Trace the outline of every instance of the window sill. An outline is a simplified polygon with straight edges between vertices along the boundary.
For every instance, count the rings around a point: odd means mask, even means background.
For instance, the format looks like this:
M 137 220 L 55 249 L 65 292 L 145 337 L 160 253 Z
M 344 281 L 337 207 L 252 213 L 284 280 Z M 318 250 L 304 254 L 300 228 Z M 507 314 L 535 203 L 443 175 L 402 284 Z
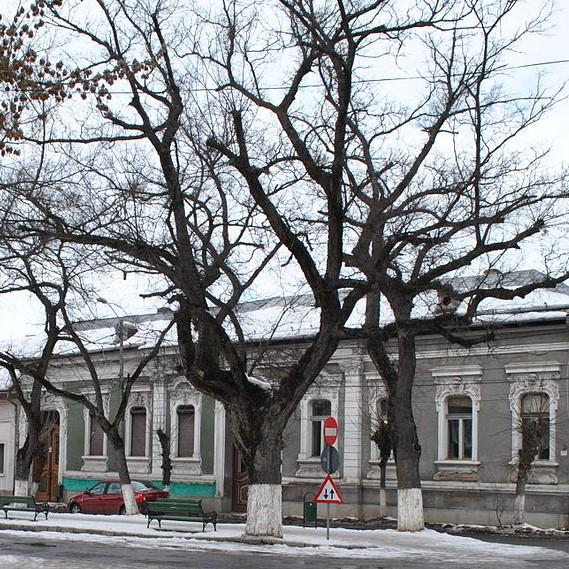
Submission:
M 528 484 L 551 485 L 557 485 L 559 482 L 557 471 L 559 466 L 559 462 L 555 461 L 537 460 L 532 463 L 528 477 Z M 511 481 L 514 482 L 517 480 L 517 461 L 512 460 L 509 464 L 512 470 Z
M 437 472 L 433 475 L 433 480 L 438 481 L 450 481 L 475 482 L 479 481 L 479 471 L 480 461 L 465 460 L 456 460 L 443 460 L 434 462 Z
M 380 460 L 369 460 L 370 469 L 365 477 L 368 479 L 377 480 L 381 480 L 381 475 Z M 386 470 L 386 480 L 397 480 L 396 469 L 396 465 L 394 459 L 390 458 L 387 463 Z
M 175 476 L 201 476 L 202 473 L 201 468 L 201 458 L 197 456 L 192 457 L 176 457 L 172 458 L 172 474 Z
M 98 472 L 107 472 L 108 458 L 105 456 L 85 455 L 81 457 L 83 462 L 81 469 L 81 471 Z
M 301 478 L 311 478 L 320 477 L 323 475 L 323 471 L 321 465 L 320 457 L 309 457 L 305 458 L 299 458 L 297 461 L 299 466 L 295 476 Z
M 132 473 L 146 474 L 150 473 L 150 457 L 143 457 L 137 456 L 135 457 L 131 456 L 127 456 L 126 458 L 129 469 Z

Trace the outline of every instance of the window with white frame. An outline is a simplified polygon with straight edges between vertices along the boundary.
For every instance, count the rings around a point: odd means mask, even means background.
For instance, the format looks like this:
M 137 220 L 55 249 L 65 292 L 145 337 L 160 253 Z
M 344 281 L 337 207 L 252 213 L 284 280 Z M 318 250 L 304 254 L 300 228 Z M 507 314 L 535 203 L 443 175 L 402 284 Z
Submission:
M 298 466 L 296 477 L 314 478 L 321 475 L 320 455 L 324 447 L 323 432 L 323 423 L 328 416 L 338 417 L 340 382 L 337 375 L 322 372 L 317 384 L 313 385 L 301 400 L 298 411 L 300 416 L 300 446 L 297 460 Z
M 130 456 L 135 457 L 142 457 L 146 456 L 146 408 L 142 407 L 132 407 L 130 410 L 130 422 L 131 426 L 130 437 Z
M 512 418 L 512 462 L 518 462 L 518 450 L 522 448 L 523 442 L 524 429 L 533 426 L 539 437 L 537 462 L 534 467 L 550 465 L 555 468 L 556 452 L 555 446 L 556 428 L 556 418 L 559 395 L 559 382 L 561 365 L 557 362 L 516 362 L 505 366 L 506 375 L 510 383 L 510 391 L 509 395 Z M 544 483 L 556 483 L 556 476 L 554 470 L 548 471 L 542 470 L 542 474 L 538 474 L 532 481 Z
M 194 453 L 195 419 L 195 409 L 193 405 L 182 405 L 177 408 L 177 457 L 193 457 Z
M 535 458 L 538 460 L 550 460 L 550 443 L 549 439 L 550 431 L 549 398 L 547 394 L 543 393 L 527 393 L 522 396 L 521 403 L 521 423 L 522 445 L 527 444 L 537 447 L 537 454 Z
M 324 447 L 323 430 L 324 420 L 331 416 L 331 402 L 328 400 L 322 399 L 312 400 L 310 405 L 311 415 L 310 414 L 311 432 L 311 451 L 310 456 L 319 458 Z
M 472 402 L 469 396 L 449 396 L 446 401 L 447 417 L 446 415 L 447 460 L 472 460 Z
M 455 476 L 458 472 L 470 477 L 476 476 L 478 465 L 478 417 L 480 409 L 481 395 L 480 384 L 482 376 L 482 370 L 479 365 L 458 367 L 451 366 L 431 369 L 431 373 L 436 387 L 435 403 L 438 416 L 438 425 L 437 444 L 438 448 L 436 465 L 439 469 L 434 479 L 445 479 L 445 476 Z
M 89 441 L 88 456 L 102 456 L 105 454 L 104 449 L 104 432 L 98 421 L 96 419 L 93 413 L 89 413 Z

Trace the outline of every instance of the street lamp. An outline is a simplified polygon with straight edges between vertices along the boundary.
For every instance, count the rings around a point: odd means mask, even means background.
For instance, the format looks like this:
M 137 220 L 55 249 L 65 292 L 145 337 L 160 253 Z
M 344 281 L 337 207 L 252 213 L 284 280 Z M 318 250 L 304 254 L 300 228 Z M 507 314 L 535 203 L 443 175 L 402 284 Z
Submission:
M 99 296 L 95 299 L 102 304 L 108 305 L 118 319 L 118 327 L 116 330 L 119 340 L 119 379 L 122 380 L 124 376 L 124 359 L 123 354 L 125 334 L 127 334 L 127 338 L 133 335 L 138 329 L 133 325 L 125 327 L 124 316 L 120 316 L 115 309 L 113 305 L 115 304 L 102 297 Z

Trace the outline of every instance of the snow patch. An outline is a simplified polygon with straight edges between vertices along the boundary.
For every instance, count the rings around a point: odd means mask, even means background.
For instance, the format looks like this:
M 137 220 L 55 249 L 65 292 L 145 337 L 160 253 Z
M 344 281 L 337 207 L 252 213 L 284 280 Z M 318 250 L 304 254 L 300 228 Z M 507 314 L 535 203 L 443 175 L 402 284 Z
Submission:
M 272 391 L 272 385 L 268 382 L 267 381 L 253 376 L 247 375 L 247 380 L 252 384 L 266 391 Z

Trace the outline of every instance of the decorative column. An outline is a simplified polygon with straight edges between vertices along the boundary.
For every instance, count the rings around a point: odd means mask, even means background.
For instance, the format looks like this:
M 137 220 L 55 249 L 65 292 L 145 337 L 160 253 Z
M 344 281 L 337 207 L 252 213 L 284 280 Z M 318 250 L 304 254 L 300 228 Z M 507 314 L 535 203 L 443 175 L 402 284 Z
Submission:
M 362 476 L 362 434 L 363 404 L 362 390 L 363 382 L 363 365 L 361 361 L 350 367 L 343 366 L 345 382 L 344 401 L 344 416 L 340 423 L 340 431 L 343 435 L 343 456 L 342 460 L 343 468 L 343 478 L 345 482 L 360 483 Z
M 214 450 L 214 475 L 216 483 L 216 488 L 217 496 L 221 498 L 224 496 L 224 477 L 225 455 L 225 430 L 226 416 L 225 409 L 222 403 L 216 400 L 215 405 Z
M 159 439 L 156 430 L 161 429 L 168 433 L 168 423 L 165 379 L 161 374 L 154 378 L 153 386 L 152 407 L 152 421 L 151 425 L 152 432 L 151 436 L 152 460 L 152 478 L 162 480 L 162 471 L 161 467 L 162 461 L 162 451 Z

